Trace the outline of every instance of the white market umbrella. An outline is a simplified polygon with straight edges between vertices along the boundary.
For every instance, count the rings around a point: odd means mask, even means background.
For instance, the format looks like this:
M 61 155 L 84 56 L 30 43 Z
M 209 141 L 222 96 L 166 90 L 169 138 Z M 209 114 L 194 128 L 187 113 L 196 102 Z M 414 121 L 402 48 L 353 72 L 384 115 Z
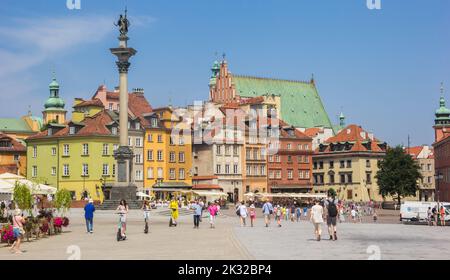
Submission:
M 14 190 L 15 185 L 6 180 L 0 179 L 0 193 L 3 193 L 12 194 Z
M 151 198 L 151 196 L 145 193 L 141 192 L 137 192 L 136 195 L 137 197 L 150 198 Z
M 25 179 L 25 177 L 10 173 L 2 173 L 4 174 L 0 174 L 0 179 L 8 179 L 12 180 Z

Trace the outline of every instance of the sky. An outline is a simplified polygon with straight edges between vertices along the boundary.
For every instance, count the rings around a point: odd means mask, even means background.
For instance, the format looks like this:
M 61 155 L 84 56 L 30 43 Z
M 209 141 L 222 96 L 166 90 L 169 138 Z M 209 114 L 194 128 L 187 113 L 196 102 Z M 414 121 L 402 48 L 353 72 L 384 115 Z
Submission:
M 75 97 L 90 98 L 103 82 L 110 90 L 119 84 L 115 59 L 108 49 L 118 45 L 118 30 L 113 25 L 126 5 L 131 23 L 129 45 L 139 52 L 132 59 L 129 74 L 129 88 L 145 88 L 145 95 L 154 108 L 165 105 L 183 106 L 207 99 L 211 64 L 225 52 L 231 73 L 235 74 L 308 81 L 313 73 L 324 105 L 332 121 L 336 123 L 341 109 L 347 118 L 347 124 L 358 124 L 391 145 L 406 144 L 410 134 L 411 145 L 430 144 L 434 141 L 433 125 L 434 111 L 438 108 L 441 82 L 447 87 L 445 95 L 450 107 L 450 0 L 381 0 L 381 10 L 368 10 L 365 0 L 214 0 L 81 0 L 81 9 L 67 9 L 66 0 L 2 0 L 0 34 L 0 117 L 20 117 L 30 110 L 39 117 L 49 93 L 48 88 L 54 70 L 61 87 L 61 96 L 70 112 Z

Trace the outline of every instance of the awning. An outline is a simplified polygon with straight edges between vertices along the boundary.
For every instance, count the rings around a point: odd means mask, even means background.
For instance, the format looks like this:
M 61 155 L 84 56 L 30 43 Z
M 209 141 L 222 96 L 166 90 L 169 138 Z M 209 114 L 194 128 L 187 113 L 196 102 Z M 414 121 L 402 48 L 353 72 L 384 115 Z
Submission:
M 296 189 L 312 189 L 312 186 L 298 185 L 277 185 L 275 186 L 271 186 L 271 189 L 285 189 L 289 190 Z
M 192 191 L 192 193 L 199 196 L 214 197 L 228 197 L 228 194 L 223 192 L 211 191 Z
M 149 189 L 150 191 L 161 192 L 176 192 L 187 193 L 192 191 L 188 189 L 171 188 L 153 188 Z
M 141 192 L 137 192 L 136 195 L 138 197 L 151 198 L 151 196 L 145 193 Z

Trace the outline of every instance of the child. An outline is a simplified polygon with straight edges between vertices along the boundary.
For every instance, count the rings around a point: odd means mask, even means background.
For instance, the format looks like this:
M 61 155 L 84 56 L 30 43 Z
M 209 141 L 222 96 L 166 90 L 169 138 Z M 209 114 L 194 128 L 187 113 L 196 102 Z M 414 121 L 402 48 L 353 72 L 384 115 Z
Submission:
M 249 212 L 250 216 L 251 226 L 252 227 L 254 226 L 254 222 L 256 218 L 256 212 L 254 204 L 251 204 L 250 209 L 250 214 Z

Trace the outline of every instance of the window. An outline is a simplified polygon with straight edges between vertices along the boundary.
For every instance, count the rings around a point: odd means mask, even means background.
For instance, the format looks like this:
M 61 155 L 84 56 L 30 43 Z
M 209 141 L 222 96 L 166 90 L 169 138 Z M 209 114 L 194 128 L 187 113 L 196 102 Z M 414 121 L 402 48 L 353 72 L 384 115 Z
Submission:
M 169 143 L 170 145 L 174 145 L 173 137 L 171 135 L 169 138 Z
M 334 161 L 330 161 L 329 164 L 329 168 L 332 169 L 334 168 Z
M 159 168 L 158 167 L 157 172 L 158 179 L 162 179 L 163 177 L 163 168 Z
M 370 160 L 366 160 L 366 167 L 369 168 L 371 167 L 371 163 Z
M 276 179 L 281 179 L 281 170 L 276 170 Z
M 104 156 L 107 156 L 109 153 L 109 144 L 103 144 L 103 150 L 102 152 Z
M 179 145 L 184 145 L 185 143 L 184 137 L 182 136 L 180 136 L 179 139 Z
M 82 155 L 86 156 L 89 155 L 89 145 L 87 144 L 83 144 L 82 149 Z
M 323 161 L 320 161 L 319 164 L 319 169 L 323 169 Z
M 238 170 L 238 164 L 234 164 L 233 171 L 234 174 L 238 174 L 239 173 Z
M 366 173 L 366 182 L 367 184 L 371 184 L 372 182 L 371 177 L 371 173 Z
M 63 176 L 70 176 L 70 171 L 69 166 L 68 164 L 64 164 L 63 167 Z
M 300 144 L 298 144 L 297 147 L 298 150 L 302 150 L 302 145 Z
M 120 110 L 120 105 L 118 104 L 117 103 L 116 108 L 117 112 L 121 111 Z
M 128 127 L 129 130 L 131 127 L 131 123 L 129 121 L 127 125 Z
M 217 155 L 221 155 L 221 145 L 217 145 L 216 148 L 216 153 Z
M 246 149 L 246 159 L 249 160 L 250 158 L 251 153 L 251 149 Z
M 345 174 L 341 174 L 340 177 L 340 182 L 341 184 L 345 184 Z
M 156 118 L 152 118 L 151 121 L 151 126 L 153 127 L 157 127 L 158 126 L 158 122 Z
M 113 109 L 113 103 L 109 103 L 109 110 L 112 111 Z
M 431 185 L 432 181 L 432 176 L 429 176 L 428 179 L 428 183 L 430 183 Z
M 219 165 L 216 165 L 216 172 L 217 174 L 221 174 L 221 165 L 217 164 Z
M 179 178 L 180 180 L 184 180 L 185 178 L 185 170 L 183 169 L 179 169 Z
M 56 154 L 56 150 L 57 152 L 56 147 L 52 147 L 51 150 L 52 157 L 53 156 L 57 155 Z
M 113 135 L 117 135 L 118 129 L 117 131 L 117 127 L 112 127 L 111 132 Z
M 351 163 L 353 162 L 351 160 L 347 160 L 347 168 L 351 168 Z
M 288 170 L 287 173 L 289 181 L 290 180 L 294 179 L 293 178 L 293 170 Z
M 174 168 L 170 168 L 169 171 L 169 179 L 171 180 L 175 180 L 176 178 L 175 174 L 175 170 Z
M 70 152 L 69 147 L 69 146 L 68 144 L 64 144 L 63 147 L 63 156 L 69 156 L 69 150 Z
M 154 178 L 154 174 L 153 170 L 154 172 L 153 168 L 149 167 L 151 168 L 147 168 L 147 177 L 148 179 L 152 179 Z
M 169 162 L 174 163 L 176 160 L 176 153 L 174 152 L 170 152 L 169 157 Z
M 135 173 L 135 180 L 137 181 L 141 181 L 143 180 L 142 171 L 143 170 L 136 170 Z
M 305 156 L 304 159 L 304 163 L 309 163 L 309 156 Z
M 230 156 L 231 154 L 231 146 L 227 145 L 225 145 L 225 154 L 226 156 Z
M 253 159 L 256 160 L 258 159 L 258 151 L 259 150 L 255 149 L 253 151 Z
M 33 158 L 36 158 L 37 156 L 37 146 L 33 146 Z
M 233 154 L 234 156 L 238 156 L 238 147 L 237 146 L 233 146 Z
M 275 171 L 271 170 L 269 172 L 269 179 L 274 179 L 275 177 L 274 172 Z
M 427 167 L 428 171 L 432 171 L 432 164 L 427 164 Z
M 348 183 L 352 183 L 352 174 L 347 174 L 347 181 Z
M 291 150 L 291 148 L 292 148 L 290 143 L 288 143 L 287 146 L 287 150 Z
M 179 161 L 180 163 L 184 163 L 185 161 L 185 153 L 183 152 L 179 152 Z
M 83 164 L 82 167 L 82 176 L 89 176 L 89 169 L 88 164 Z
M 335 175 L 333 174 L 332 176 L 330 173 L 329 178 L 329 182 L 330 184 L 334 184 L 335 182 Z
M 304 179 L 304 171 L 300 170 L 298 170 L 299 178 L 300 179 Z
M 153 150 L 148 150 L 147 153 L 147 160 L 149 161 L 153 161 Z
M 140 125 L 139 121 L 138 123 L 137 121 L 135 124 L 135 129 L 138 130 L 141 128 Z
M 135 138 L 136 144 L 135 142 L 136 146 L 137 147 L 142 147 L 142 138 L 141 137 L 137 137 Z
M 119 146 L 118 144 L 114 144 L 113 146 L 113 150 L 114 152 L 118 150 Z
M 340 161 L 340 168 L 345 168 L 345 161 Z
M 163 161 L 163 151 L 162 150 L 158 150 L 157 153 L 157 160 L 159 161 Z
M 152 134 L 148 134 L 147 137 L 147 141 L 149 142 L 153 142 L 153 135 Z
M 281 162 L 280 157 L 279 155 L 275 155 L 275 162 L 279 162 L 277 163 Z
M 256 165 L 254 166 L 253 167 L 253 175 L 256 176 L 258 175 L 258 166 Z
M 51 174 L 52 176 L 56 176 L 56 171 L 57 171 L 56 167 L 52 167 L 51 170 Z
M 131 148 L 132 144 L 132 137 L 128 137 L 128 146 L 130 146 Z
M 109 174 L 109 164 L 103 164 L 102 173 L 103 176 L 108 176 Z
M 313 165 L 313 169 L 316 170 L 317 168 L 317 162 L 314 162 Z
M 69 135 L 74 135 L 75 133 L 75 127 L 74 126 L 70 126 L 69 129 Z
M 309 171 L 305 171 L 305 179 L 309 179 L 310 177 L 310 172 Z
M 251 167 L 252 166 L 248 165 L 246 167 L 246 173 L 247 175 L 251 175 Z
M 309 145 L 307 144 L 304 145 L 304 150 L 309 150 Z
M 265 176 L 265 167 L 263 164 L 260 168 L 260 175 Z
M 37 166 L 33 166 L 32 169 L 32 177 L 37 177 Z
M 162 143 L 163 142 L 162 137 L 162 135 L 160 134 L 158 134 L 157 139 L 158 143 Z
M 269 155 L 268 157 L 268 161 L 271 162 L 273 162 L 273 155 Z
M 112 169 L 112 176 L 115 176 L 116 174 L 116 166 L 117 165 L 113 164 Z
M 231 165 L 227 164 L 225 166 L 225 174 L 230 174 L 230 166 Z
M 198 167 L 194 167 L 194 175 L 197 176 L 198 174 Z
M 142 164 L 143 160 L 142 162 L 142 155 L 140 154 L 136 154 L 135 157 L 135 162 L 138 164 Z
M 292 163 L 292 156 L 290 155 L 288 155 L 287 158 L 288 163 Z

